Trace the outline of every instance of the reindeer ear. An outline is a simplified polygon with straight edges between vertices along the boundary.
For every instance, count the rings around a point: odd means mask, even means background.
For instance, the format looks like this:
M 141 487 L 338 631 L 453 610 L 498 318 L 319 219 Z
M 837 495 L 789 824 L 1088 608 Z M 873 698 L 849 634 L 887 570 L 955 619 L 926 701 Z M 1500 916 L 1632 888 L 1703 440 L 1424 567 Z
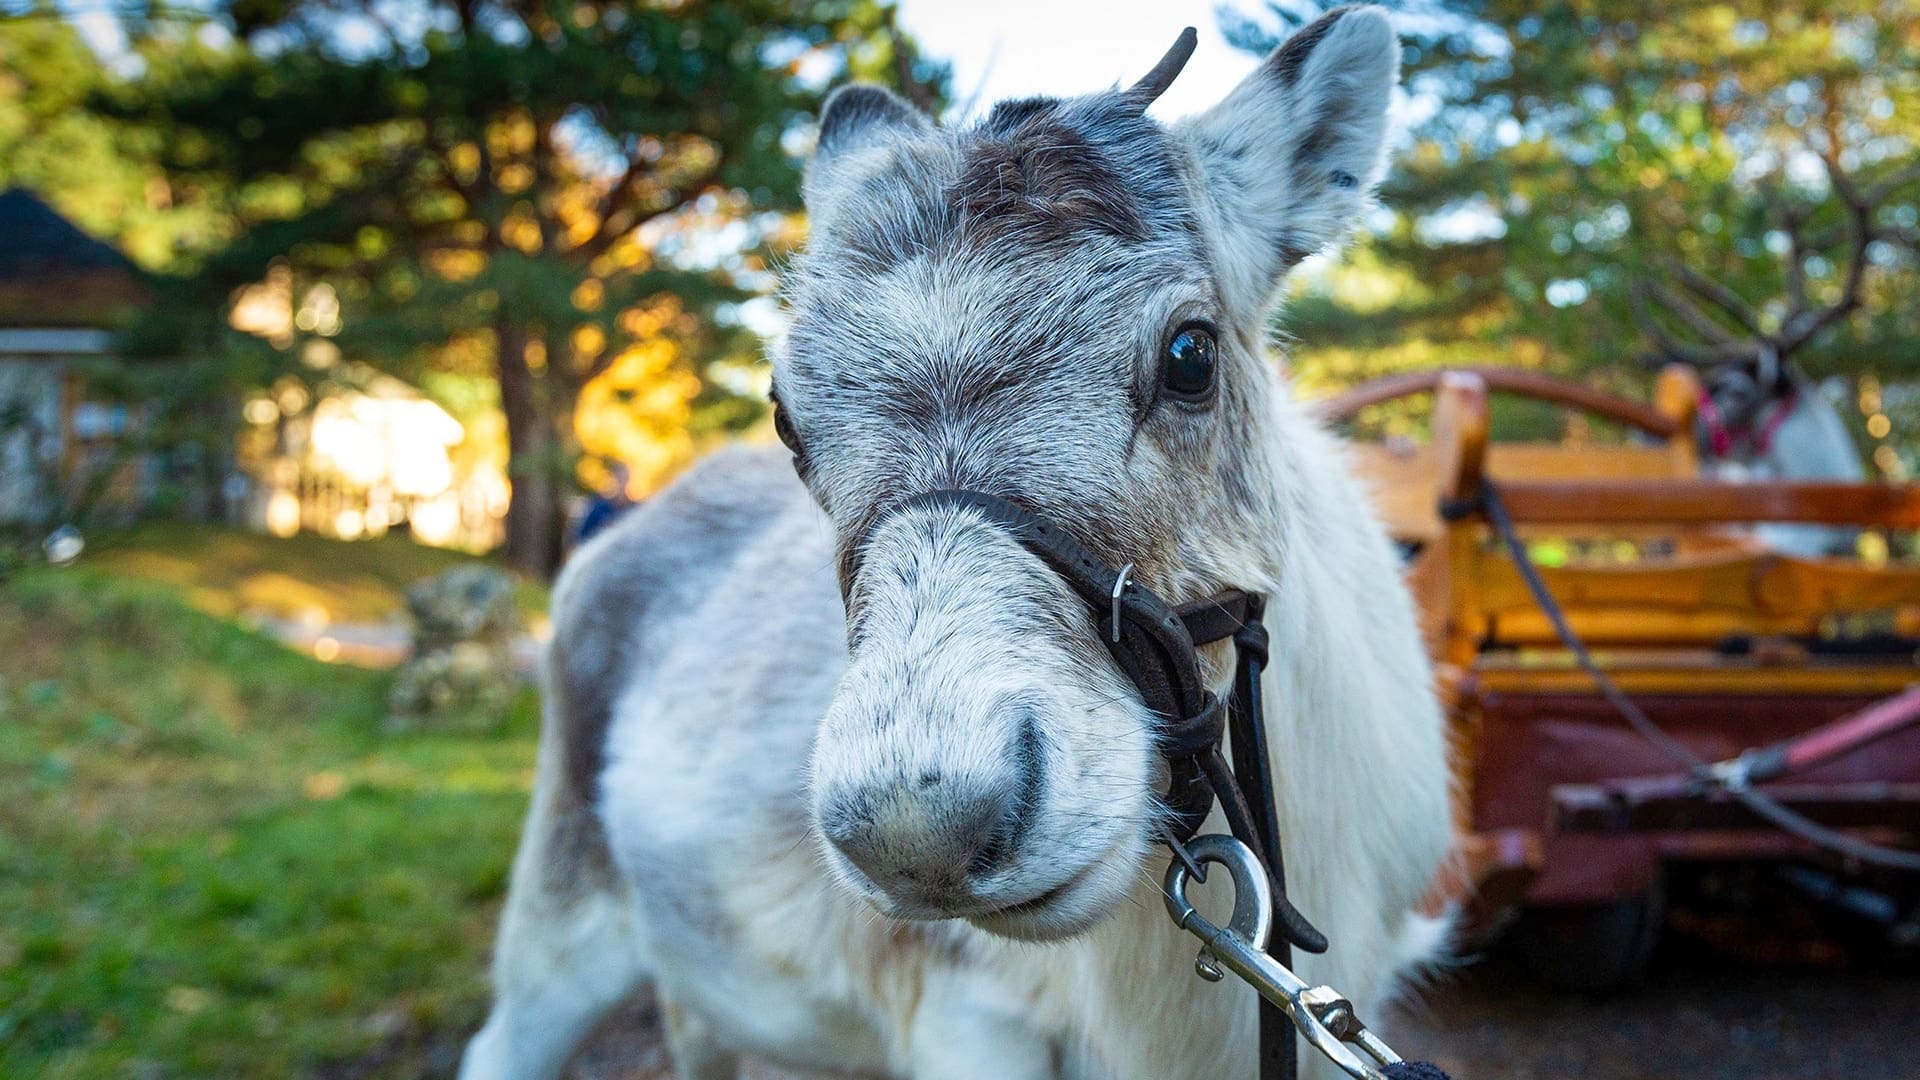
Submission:
M 913 106 L 885 88 L 873 85 L 857 84 L 843 87 L 831 93 L 822 110 L 815 153 L 807 169 L 805 192 L 808 203 L 813 203 L 822 178 L 831 173 L 838 162 L 895 139 L 919 133 L 929 126 L 928 118 Z
M 1209 198 L 1217 212 L 1227 301 L 1243 309 L 1263 309 L 1280 277 L 1301 259 L 1345 239 L 1383 172 L 1387 112 L 1398 71 L 1399 45 L 1389 19 L 1375 8 L 1345 7 L 1329 12 L 1288 39 L 1218 105 L 1184 124 Z
M 843 86 L 831 94 L 824 105 L 820 121 L 816 158 L 832 156 L 894 134 L 919 132 L 927 126 L 927 119 L 919 110 L 884 87 L 865 84 Z

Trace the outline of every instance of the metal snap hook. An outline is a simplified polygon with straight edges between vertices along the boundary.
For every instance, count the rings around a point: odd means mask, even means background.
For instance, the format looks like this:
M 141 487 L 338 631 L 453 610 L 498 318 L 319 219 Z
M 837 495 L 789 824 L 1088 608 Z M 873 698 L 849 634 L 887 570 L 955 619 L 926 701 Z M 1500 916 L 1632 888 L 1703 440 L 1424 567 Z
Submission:
M 1212 863 L 1224 866 L 1232 878 L 1234 896 L 1232 916 L 1224 932 L 1235 934 L 1254 949 L 1265 952 L 1271 936 L 1273 903 L 1270 880 L 1258 858 L 1247 845 L 1226 834 L 1207 834 L 1195 837 L 1184 846 L 1183 857 L 1173 861 L 1165 876 L 1165 894 L 1170 915 L 1181 928 L 1192 931 L 1206 922 L 1186 895 L 1189 882 L 1199 877 L 1188 867 Z
M 1310 1046 L 1354 1080 L 1388 1080 L 1381 1068 L 1402 1060 L 1359 1020 L 1350 1001 L 1327 986 L 1311 986 L 1265 951 L 1272 931 L 1272 891 L 1264 868 L 1250 847 L 1229 835 L 1212 834 L 1195 837 L 1186 845 L 1186 857 L 1172 859 L 1163 882 L 1167 907 L 1176 924 L 1203 942 L 1195 971 L 1211 981 L 1227 970 L 1245 980 L 1255 991 L 1281 1009 Z M 1216 925 L 1198 913 L 1186 893 L 1195 876 L 1189 865 L 1216 863 L 1228 868 L 1235 889 L 1233 913 L 1226 928 Z

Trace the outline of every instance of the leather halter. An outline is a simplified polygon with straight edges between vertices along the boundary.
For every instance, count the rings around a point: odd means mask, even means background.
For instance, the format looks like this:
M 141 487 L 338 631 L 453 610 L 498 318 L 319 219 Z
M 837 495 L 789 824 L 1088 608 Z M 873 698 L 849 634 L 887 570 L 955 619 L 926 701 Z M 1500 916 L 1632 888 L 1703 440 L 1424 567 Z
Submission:
M 1770 451 L 1780 429 L 1799 405 L 1797 388 L 1789 390 L 1786 394 L 1772 400 L 1775 410 L 1757 430 L 1751 419 L 1737 427 L 1731 426 L 1707 389 L 1703 387 L 1697 397 L 1697 413 L 1707 434 L 1710 445 L 1716 457 L 1731 457 L 1738 439 L 1747 439 L 1756 455 L 1764 456 Z
M 1130 577 L 1130 567 L 1116 570 L 1091 553 L 1054 523 L 1003 498 L 970 490 L 942 489 L 917 494 L 876 517 L 867 534 L 900 511 L 919 508 L 967 511 L 1000 528 L 1054 571 L 1088 606 L 1102 641 L 1160 723 L 1156 747 L 1169 766 L 1165 839 L 1179 857 L 1218 801 L 1232 833 L 1261 857 L 1273 886 L 1274 924 L 1280 935 L 1272 952 L 1282 964 L 1288 963 L 1288 943 L 1312 954 L 1325 951 L 1328 941 L 1288 901 L 1260 691 L 1260 672 L 1268 657 L 1268 638 L 1263 624 L 1264 596 L 1233 589 L 1175 608 Z M 1292 1025 L 1270 1002 L 1261 1001 L 1261 1075 L 1271 1077 L 1293 1076 L 1295 1049 Z M 1226 701 L 1206 688 L 1195 647 L 1231 638 L 1237 656 L 1232 689 Z M 1221 743 L 1229 740 L 1233 768 Z

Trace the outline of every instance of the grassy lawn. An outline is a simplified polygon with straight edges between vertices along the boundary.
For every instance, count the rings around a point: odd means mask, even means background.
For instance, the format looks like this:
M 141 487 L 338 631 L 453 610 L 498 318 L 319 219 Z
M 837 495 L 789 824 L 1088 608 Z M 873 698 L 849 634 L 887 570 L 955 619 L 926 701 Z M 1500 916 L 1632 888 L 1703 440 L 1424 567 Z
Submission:
M 346 542 L 308 534 L 282 539 L 239 531 L 158 522 L 127 532 L 90 536 L 85 564 L 114 575 L 170 585 L 199 610 L 224 617 L 252 614 L 321 622 L 380 622 L 404 616 L 404 589 L 415 581 L 476 560 L 471 554 L 421 545 L 395 534 L 376 540 Z M 519 604 L 527 617 L 543 616 L 546 605 L 545 589 L 535 583 L 521 582 Z
M 457 1035 L 478 1022 L 485 997 L 484 960 L 530 777 L 536 726 L 533 694 L 525 693 L 501 733 L 480 736 L 380 735 L 385 673 L 321 664 L 214 614 L 263 574 L 283 572 L 342 615 L 367 616 L 447 553 L 410 550 L 403 569 L 383 567 L 386 545 L 310 544 L 311 563 L 259 561 L 255 539 L 148 530 L 68 571 L 35 570 L 0 583 L 0 1077 L 413 1077 L 443 1071 Z

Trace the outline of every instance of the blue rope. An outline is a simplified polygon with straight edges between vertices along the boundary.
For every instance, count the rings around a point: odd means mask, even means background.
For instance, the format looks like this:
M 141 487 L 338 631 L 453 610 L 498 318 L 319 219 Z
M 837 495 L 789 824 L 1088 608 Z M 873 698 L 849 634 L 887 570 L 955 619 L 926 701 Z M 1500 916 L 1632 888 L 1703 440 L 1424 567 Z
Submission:
M 1385 1067 L 1382 1071 L 1389 1080 L 1450 1080 L 1446 1073 L 1436 1066 L 1425 1062 L 1403 1061 Z

